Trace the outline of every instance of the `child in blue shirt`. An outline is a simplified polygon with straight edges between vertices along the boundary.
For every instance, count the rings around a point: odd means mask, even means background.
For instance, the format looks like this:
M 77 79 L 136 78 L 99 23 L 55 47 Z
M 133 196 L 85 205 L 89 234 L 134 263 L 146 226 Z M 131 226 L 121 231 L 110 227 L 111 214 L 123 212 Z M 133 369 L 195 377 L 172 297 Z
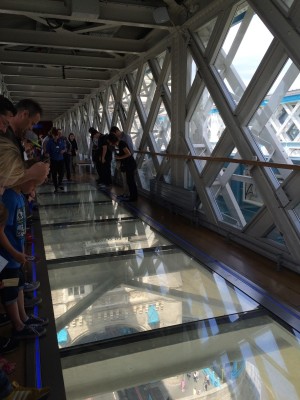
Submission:
M 12 188 L 6 189 L 2 197 L 2 202 L 7 210 L 8 216 L 5 225 L 0 226 L 0 255 L 7 260 L 7 264 L 0 273 L 0 279 L 3 283 L 3 287 L 0 291 L 1 300 L 13 324 L 13 336 L 18 339 L 22 339 L 33 338 L 41 336 L 47 332 L 44 326 L 48 324 L 48 319 L 37 317 L 32 315 L 28 316 L 24 307 L 24 295 L 23 290 L 25 279 L 21 267 L 26 261 L 26 255 L 24 252 L 24 245 L 26 230 L 26 225 L 25 202 L 22 192 L 25 194 L 30 193 L 35 189 L 35 185 L 34 181 L 28 181 Z M 12 286 L 5 286 L 5 279 L 13 279 L 17 282 Z

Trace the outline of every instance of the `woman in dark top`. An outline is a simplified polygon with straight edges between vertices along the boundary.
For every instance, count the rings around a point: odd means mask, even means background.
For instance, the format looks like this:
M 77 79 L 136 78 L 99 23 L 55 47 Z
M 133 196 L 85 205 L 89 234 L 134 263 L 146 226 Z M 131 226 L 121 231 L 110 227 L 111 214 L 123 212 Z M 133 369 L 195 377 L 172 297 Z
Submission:
M 136 164 L 135 160 L 130 151 L 127 145 L 124 141 L 118 139 L 117 135 L 111 133 L 107 136 L 107 140 L 110 145 L 115 147 L 115 150 L 118 149 L 118 153 L 115 153 L 115 159 L 121 161 L 121 165 L 120 167 L 121 171 L 126 173 L 126 177 L 127 183 L 129 190 L 130 195 L 128 199 L 122 199 L 125 201 L 136 201 L 138 197 L 137 186 L 136 187 L 135 176 Z
M 78 149 L 78 148 L 74 133 L 70 133 L 68 137 L 68 139 L 71 145 L 71 161 L 72 169 L 73 173 L 75 173 L 76 161 L 76 157 Z

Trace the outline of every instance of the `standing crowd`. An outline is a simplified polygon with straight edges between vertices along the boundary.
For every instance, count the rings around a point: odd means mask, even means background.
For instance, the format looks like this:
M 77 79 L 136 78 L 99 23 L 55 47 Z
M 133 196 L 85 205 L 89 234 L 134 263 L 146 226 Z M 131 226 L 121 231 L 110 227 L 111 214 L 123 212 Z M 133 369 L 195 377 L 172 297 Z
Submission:
M 121 173 L 124 192 L 122 195 L 118 197 L 120 201 L 131 202 L 131 201 L 135 202 L 138 198 L 137 186 L 135 180 L 135 172 L 137 167 L 136 162 L 133 156 L 134 152 L 132 139 L 129 135 L 123 132 L 116 126 L 112 126 L 109 134 L 104 135 L 92 127 L 88 130 L 91 136 L 92 159 L 98 175 L 97 183 L 100 188 L 106 188 L 112 186 L 112 179 L 111 164 L 113 157 L 116 162 L 116 169 Z

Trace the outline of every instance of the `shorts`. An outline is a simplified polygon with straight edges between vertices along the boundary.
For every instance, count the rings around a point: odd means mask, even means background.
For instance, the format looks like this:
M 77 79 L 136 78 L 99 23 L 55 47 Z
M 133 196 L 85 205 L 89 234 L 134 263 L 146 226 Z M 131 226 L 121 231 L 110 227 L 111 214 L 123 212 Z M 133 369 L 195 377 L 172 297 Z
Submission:
M 12 278 L 19 278 L 18 286 L 8 287 L 1 288 L 0 291 L 1 300 L 4 305 L 6 304 L 10 304 L 16 302 L 18 297 L 19 291 L 23 289 L 24 288 L 25 280 L 24 274 L 21 268 L 4 268 L 2 272 L 0 274 L 0 280 Z

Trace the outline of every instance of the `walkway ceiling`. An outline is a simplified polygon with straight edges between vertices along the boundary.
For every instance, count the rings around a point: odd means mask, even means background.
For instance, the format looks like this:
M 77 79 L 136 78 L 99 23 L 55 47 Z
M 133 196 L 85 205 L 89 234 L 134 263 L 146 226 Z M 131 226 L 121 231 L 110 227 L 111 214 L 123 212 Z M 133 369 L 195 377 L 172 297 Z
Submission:
M 174 25 L 179 24 L 200 7 L 195 0 L 180 1 L 170 0 L 135 1 L 67 0 L 0 0 L 0 70 L 7 92 L 13 102 L 26 98 L 35 98 L 44 108 L 44 119 L 54 119 L 99 88 L 123 69 L 167 36 Z

